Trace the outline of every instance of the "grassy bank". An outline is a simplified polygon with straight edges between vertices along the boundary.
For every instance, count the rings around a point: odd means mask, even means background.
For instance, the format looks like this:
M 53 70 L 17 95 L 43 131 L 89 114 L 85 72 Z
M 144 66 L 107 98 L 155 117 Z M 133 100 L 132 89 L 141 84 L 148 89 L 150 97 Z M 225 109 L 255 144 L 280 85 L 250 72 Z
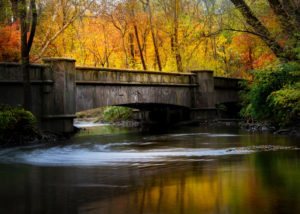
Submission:
M 78 120 L 85 120 L 93 122 L 112 123 L 122 122 L 127 121 L 135 121 L 134 116 L 134 109 L 126 107 L 116 106 L 108 106 L 110 107 L 105 107 L 94 109 L 89 110 L 76 113 L 76 116 Z

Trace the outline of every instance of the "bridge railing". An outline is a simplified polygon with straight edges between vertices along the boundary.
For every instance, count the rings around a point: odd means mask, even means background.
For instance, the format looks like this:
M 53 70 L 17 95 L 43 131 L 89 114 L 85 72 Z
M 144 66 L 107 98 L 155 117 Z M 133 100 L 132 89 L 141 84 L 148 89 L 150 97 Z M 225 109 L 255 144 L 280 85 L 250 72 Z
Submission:
M 195 74 L 187 73 L 184 74 L 180 73 L 163 72 L 149 71 L 141 71 L 121 69 L 98 68 L 88 67 L 76 67 L 76 82 L 80 84 L 91 84 L 95 83 L 102 84 L 127 84 L 125 83 L 132 84 L 158 84 L 191 85 L 191 78 Z

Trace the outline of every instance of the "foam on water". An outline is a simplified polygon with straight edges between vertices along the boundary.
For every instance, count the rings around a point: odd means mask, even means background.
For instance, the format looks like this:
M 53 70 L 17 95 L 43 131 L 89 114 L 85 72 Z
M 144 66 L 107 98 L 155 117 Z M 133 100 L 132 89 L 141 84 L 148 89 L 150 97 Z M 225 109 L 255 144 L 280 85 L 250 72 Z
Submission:
M 189 137 L 194 137 L 192 136 L 198 137 L 196 136 L 211 137 L 213 138 L 218 137 L 235 137 L 244 136 L 242 135 L 236 134 L 218 133 L 180 133 L 176 134 L 168 134 L 157 136 L 144 137 L 143 139 L 148 140 L 161 139 L 168 138 L 172 138 Z
M 108 150 L 107 148 L 113 144 L 108 144 L 106 145 L 96 145 L 87 148 L 77 147 L 73 145 L 61 147 L 43 148 L 26 151 L 23 151 L 19 149 L 9 150 L 5 153 L 2 153 L 0 162 L 13 163 L 19 163 L 44 166 L 85 166 L 117 165 L 141 163 L 150 163 L 170 161 L 176 161 L 192 159 L 194 160 L 203 157 L 239 154 L 243 154 L 253 152 L 245 150 L 238 151 L 234 149 L 230 150 L 226 149 L 212 149 L 190 148 L 178 148 L 156 149 L 141 151 L 130 149 L 118 151 Z M 120 145 L 129 144 L 131 143 L 119 143 Z
M 110 124 L 102 123 L 85 122 L 84 122 L 77 122 L 79 123 L 74 123 L 74 126 L 78 128 L 94 127 L 103 126 L 110 126 Z

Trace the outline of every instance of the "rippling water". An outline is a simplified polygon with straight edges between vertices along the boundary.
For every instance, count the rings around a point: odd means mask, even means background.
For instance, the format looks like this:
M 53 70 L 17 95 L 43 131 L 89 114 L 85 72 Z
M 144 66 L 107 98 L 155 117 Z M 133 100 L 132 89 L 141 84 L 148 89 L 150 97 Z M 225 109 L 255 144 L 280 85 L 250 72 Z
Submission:
M 163 133 L 144 134 L 135 129 L 106 126 L 92 126 L 81 124 L 86 129 L 67 141 L 59 144 L 30 146 L 4 149 L 0 150 L 0 213 L 129 213 L 259 213 L 300 213 L 300 154 L 299 150 L 284 149 L 276 151 L 267 151 L 249 150 L 249 146 L 267 145 L 300 147 L 300 139 L 266 134 L 250 134 L 234 128 L 219 128 L 183 127 Z

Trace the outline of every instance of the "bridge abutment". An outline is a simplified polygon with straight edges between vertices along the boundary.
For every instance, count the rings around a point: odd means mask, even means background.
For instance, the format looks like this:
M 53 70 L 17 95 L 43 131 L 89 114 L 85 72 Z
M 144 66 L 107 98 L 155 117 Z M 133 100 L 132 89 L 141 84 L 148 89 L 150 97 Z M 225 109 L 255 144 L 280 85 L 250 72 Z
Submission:
M 197 87 L 195 87 L 195 94 L 194 92 L 195 99 L 194 104 L 194 108 L 214 108 L 215 106 L 214 87 L 214 80 L 213 71 L 211 70 L 193 70 L 192 73 L 196 74 L 196 81 Z
M 192 98 L 193 101 L 191 110 L 190 114 L 190 118 L 193 120 L 197 120 L 215 118 L 217 114 L 217 112 L 215 106 L 216 105 L 215 98 L 215 91 L 214 80 L 213 71 L 211 70 L 192 70 L 191 72 L 195 74 L 195 80 L 194 80 L 197 86 L 193 89 Z
M 44 74 L 46 79 L 53 79 L 54 84 L 43 89 L 43 102 L 42 127 L 43 129 L 48 130 L 60 132 L 73 132 L 73 119 L 75 118 L 76 108 L 76 76 L 75 61 L 74 59 L 60 58 L 47 58 L 43 59 L 44 63 L 49 66 L 48 70 Z

